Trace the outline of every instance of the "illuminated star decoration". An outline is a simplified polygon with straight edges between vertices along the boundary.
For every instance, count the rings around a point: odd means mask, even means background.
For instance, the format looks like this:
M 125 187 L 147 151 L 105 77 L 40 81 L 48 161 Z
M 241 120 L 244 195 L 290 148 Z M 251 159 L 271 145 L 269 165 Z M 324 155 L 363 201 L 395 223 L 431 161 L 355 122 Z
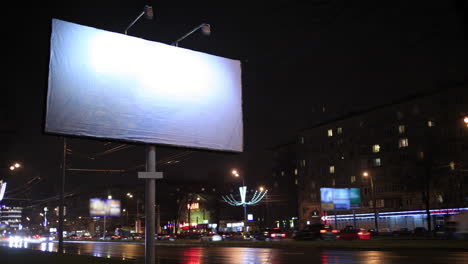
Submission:
M 268 190 L 262 191 L 258 191 L 256 190 L 251 200 L 247 202 L 246 199 L 247 186 L 240 186 L 239 189 L 241 200 L 241 201 L 236 200 L 233 196 L 232 194 L 224 196 L 222 196 L 223 200 L 230 205 L 235 206 L 253 205 L 259 203 L 264 197 L 267 194 Z

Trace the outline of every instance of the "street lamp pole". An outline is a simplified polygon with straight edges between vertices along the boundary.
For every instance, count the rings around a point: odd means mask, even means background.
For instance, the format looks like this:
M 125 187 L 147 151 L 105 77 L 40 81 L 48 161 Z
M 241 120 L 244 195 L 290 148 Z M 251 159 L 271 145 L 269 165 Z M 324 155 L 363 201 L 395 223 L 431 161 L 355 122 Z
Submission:
M 375 230 L 377 233 L 379 229 L 378 224 L 378 216 L 376 204 L 375 186 L 374 183 L 373 176 L 368 173 L 369 172 L 364 172 L 363 175 L 365 177 L 369 177 L 370 181 L 372 196 L 373 204 L 374 218 Z

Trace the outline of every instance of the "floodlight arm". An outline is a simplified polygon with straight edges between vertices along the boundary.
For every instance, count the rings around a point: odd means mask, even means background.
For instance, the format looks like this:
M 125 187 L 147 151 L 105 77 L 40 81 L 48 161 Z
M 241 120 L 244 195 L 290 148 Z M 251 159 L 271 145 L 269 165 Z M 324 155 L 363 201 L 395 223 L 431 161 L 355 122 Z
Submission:
M 209 33 L 210 35 L 210 24 L 204 23 L 201 24 L 190 31 L 172 43 L 170 44 L 178 47 L 178 43 L 186 38 L 195 32 L 200 29 L 207 29 L 207 30 L 203 32 L 208 35 Z
M 152 7 L 147 5 L 144 9 L 137 17 L 137 18 L 132 21 L 127 27 L 124 32 L 127 36 L 128 31 L 142 16 L 146 14 L 148 19 L 153 19 L 153 12 Z

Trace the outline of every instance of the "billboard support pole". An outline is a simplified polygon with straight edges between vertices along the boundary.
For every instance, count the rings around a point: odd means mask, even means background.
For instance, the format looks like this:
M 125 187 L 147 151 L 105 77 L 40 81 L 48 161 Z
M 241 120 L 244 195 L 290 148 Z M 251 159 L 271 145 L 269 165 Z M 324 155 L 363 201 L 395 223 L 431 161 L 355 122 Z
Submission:
M 59 196 L 58 217 L 58 252 L 59 254 L 63 254 L 63 245 L 64 213 L 64 192 L 65 186 L 66 164 L 66 154 L 67 144 L 66 139 L 67 138 L 63 137 L 63 149 L 62 170 L 62 174 L 60 178 L 60 186 Z
M 145 264 L 155 264 L 155 245 L 154 241 L 155 229 L 155 201 L 156 189 L 155 191 L 156 179 L 154 178 L 147 178 L 145 185 L 146 190 L 145 193 Z M 147 168 L 146 167 L 147 172 L 156 172 L 156 147 L 153 145 L 148 146 L 146 158 L 147 160 L 146 164 Z

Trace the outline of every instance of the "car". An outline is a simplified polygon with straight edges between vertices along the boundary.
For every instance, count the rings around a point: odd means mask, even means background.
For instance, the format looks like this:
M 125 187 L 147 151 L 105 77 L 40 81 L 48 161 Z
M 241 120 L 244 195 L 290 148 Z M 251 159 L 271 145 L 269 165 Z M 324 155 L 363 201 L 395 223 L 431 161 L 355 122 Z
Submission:
M 252 234 L 252 236 L 253 240 L 266 241 L 278 241 L 283 239 L 286 238 L 286 232 L 278 228 L 266 228 Z
M 88 233 L 83 234 L 80 238 L 82 240 L 91 240 L 92 238 L 92 236 Z
M 176 235 L 170 234 L 157 234 L 156 237 L 157 240 L 163 240 L 174 241 L 176 239 Z
M 318 240 L 316 239 L 325 240 L 335 240 L 337 235 L 340 231 L 333 229 L 331 225 L 321 224 L 313 224 L 311 225 L 306 225 L 302 230 L 298 231 L 295 233 L 293 238 L 296 240 Z
M 72 234 L 68 236 L 67 239 L 74 240 L 79 240 L 80 238 L 81 237 L 76 234 Z
M 369 240 L 371 234 L 366 229 L 360 228 L 347 228 L 349 229 L 344 229 L 340 231 L 340 233 L 336 238 L 340 240 Z
M 208 234 L 203 234 L 200 238 L 201 241 L 214 242 L 218 241 L 222 241 L 223 239 L 224 238 L 220 235 L 215 233 L 206 233 Z
M 144 239 L 144 234 L 138 233 L 132 233 L 129 237 L 128 239 L 131 240 L 140 240 Z
M 185 232 L 187 233 L 182 233 L 177 236 L 178 238 L 183 239 L 196 239 L 196 240 L 200 239 L 201 235 L 202 234 L 197 233 L 193 233 Z

